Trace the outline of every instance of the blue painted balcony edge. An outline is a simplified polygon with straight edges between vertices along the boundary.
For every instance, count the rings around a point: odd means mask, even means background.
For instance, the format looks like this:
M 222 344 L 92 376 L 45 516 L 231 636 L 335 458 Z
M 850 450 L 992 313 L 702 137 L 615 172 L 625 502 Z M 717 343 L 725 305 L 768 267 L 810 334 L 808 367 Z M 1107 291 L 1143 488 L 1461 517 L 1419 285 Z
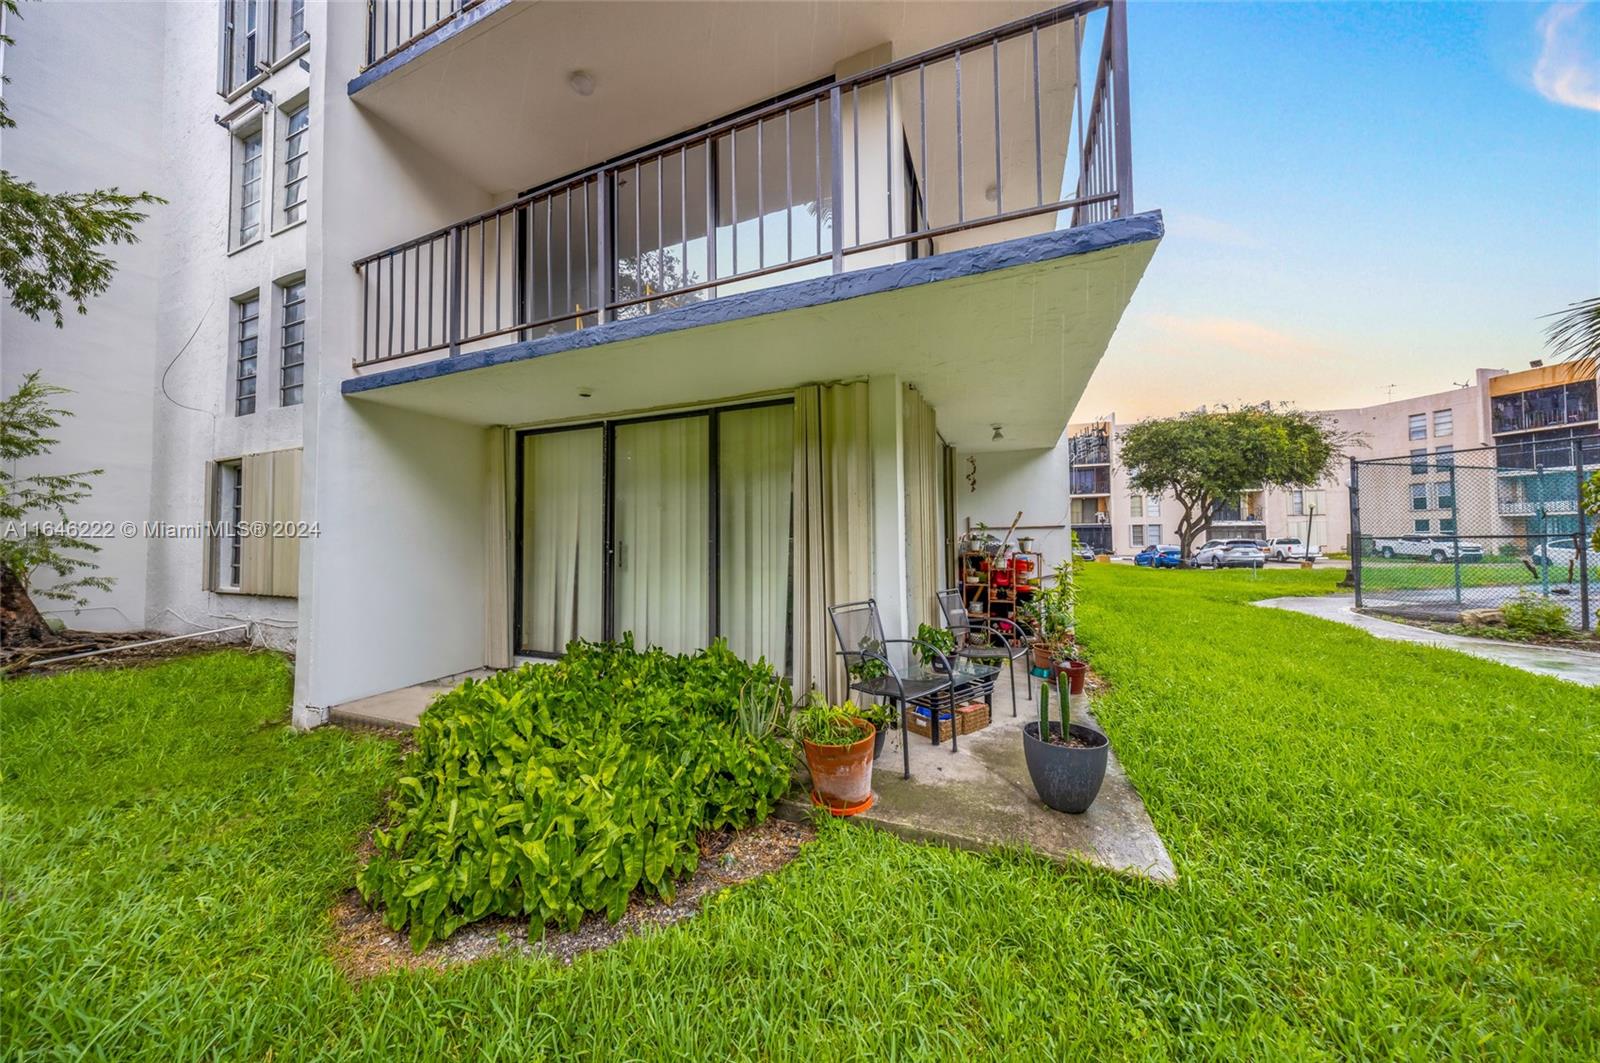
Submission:
M 571 351 L 782 312 L 831 304 L 854 298 L 1009 269 L 1163 238 L 1165 224 L 1160 210 L 1126 217 L 903 262 L 821 277 L 723 297 L 686 306 L 555 335 L 344 379 L 340 389 L 347 395 Z
M 458 13 L 404 48 L 380 60 L 361 72 L 347 83 L 347 95 L 354 96 L 363 88 L 398 70 L 440 44 L 464 32 L 502 9 L 511 5 L 516 0 L 481 0 L 474 6 Z

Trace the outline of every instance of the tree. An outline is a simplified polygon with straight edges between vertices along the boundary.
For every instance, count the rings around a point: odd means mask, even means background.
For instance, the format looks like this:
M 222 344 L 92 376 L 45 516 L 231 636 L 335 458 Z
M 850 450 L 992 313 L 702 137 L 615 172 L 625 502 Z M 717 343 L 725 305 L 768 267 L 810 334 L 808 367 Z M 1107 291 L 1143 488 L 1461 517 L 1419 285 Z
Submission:
M 1345 440 L 1321 415 L 1263 404 L 1236 409 L 1198 410 L 1170 418 L 1146 419 L 1125 430 L 1119 453 L 1134 488 L 1149 493 L 1171 492 L 1183 512 L 1176 531 L 1182 554 L 1189 557 L 1194 540 L 1205 530 L 1217 505 L 1254 487 L 1308 487 L 1324 480 L 1332 473 Z
M 38 597 L 80 605 L 88 604 L 82 592 L 87 589 L 110 590 L 111 580 L 90 574 L 98 566 L 75 552 L 95 554 L 101 547 L 76 534 L 69 522 L 69 510 L 89 496 L 89 479 L 104 472 L 97 469 L 74 473 L 35 473 L 21 476 L 16 470 L 18 461 L 46 455 L 57 441 L 51 434 L 71 412 L 52 405 L 53 397 L 67 393 L 67 389 L 43 383 L 37 370 L 26 375 L 14 393 L 0 401 L 0 563 L 0 634 L 8 647 L 42 640 L 48 631 L 30 595 L 31 576 L 42 568 L 52 571 L 58 579 L 51 587 L 32 590 Z
M 0 517 L 4 532 L 0 546 L 0 623 L 7 646 L 44 638 L 46 631 L 31 594 L 84 605 L 84 589 L 110 589 L 108 578 L 83 574 L 96 566 L 72 552 L 93 553 L 99 548 L 64 527 L 68 509 L 88 496 L 88 479 L 99 472 L 17 474 L 17 461 L 44 457 L 56 441 L 50 434 L 70 412 L 50 405 L 65 389 L 43 383 L 36 372 L 26 375 L 15 393 L 0 402 Z M 150 193 L 125 194 L 115 188 L 76 192 L 48 193 L 4 170 L 0 170 L 0 278 L 12 306 L 34 322 L 48 314 L 57 328 L 63 327 L 65 305 L 87 314 L 87 300 L 107 290 L 117 266 L 103 248 L 136 241 L 135 226 L 147 217 L 140 207 L 165 202 Z M 42 568 L 54 572 L 61 580 L 48 590 L 30 590 L 30 577 Z M 13 20 L 20 17 L 16 0 L 0 0 L 0 11 Z M 0 96 L 0 130 L 16 125 Z M 0 47 L 13 47 L 10 36 L 0 35 Z
M 1564 310 L 1549 316 L 1555 319 L 1546 331 L 1546 344 L 1556 356 L 1573 361 L 1580 375 L 1592 376 L 1600 372 L 1600 296 L 1571 304 Z

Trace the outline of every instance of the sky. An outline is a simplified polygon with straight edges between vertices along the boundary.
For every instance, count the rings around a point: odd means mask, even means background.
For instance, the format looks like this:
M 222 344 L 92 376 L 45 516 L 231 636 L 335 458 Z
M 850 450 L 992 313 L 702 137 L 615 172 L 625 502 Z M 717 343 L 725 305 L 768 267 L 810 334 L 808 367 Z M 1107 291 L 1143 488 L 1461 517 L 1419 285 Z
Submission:
M 1544 355 L 1542 316 L 1600 293 L 1600 4 L 1182 3 L 1134 0 L 1128 8 L 1135 210 L 1161 209 L 1168 230 L 1073 418 L 1077 422 L 1114 413 L 1122 423 L 1220 402 L 1286 401 L 1311 409 L 1364 405 L 1447 389 L 1482 367 L 1517 369 Z

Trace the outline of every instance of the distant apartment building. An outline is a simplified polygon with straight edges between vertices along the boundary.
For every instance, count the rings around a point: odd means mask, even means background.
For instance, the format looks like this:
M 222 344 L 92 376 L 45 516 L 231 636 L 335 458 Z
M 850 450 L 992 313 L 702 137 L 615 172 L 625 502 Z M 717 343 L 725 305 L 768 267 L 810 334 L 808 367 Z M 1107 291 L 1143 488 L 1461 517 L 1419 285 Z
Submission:
M 1519 370 L 1479 369 L 1465 386 L 1370 406 L 1323 411 L 1334 428 L 1351 441 L 1328 482 L 1303 489 L 1253 489 L 1214 508 L 1207 536 L 1250 538 L 1297 537 L 1322 552 L 1350 549 L 1349 457 L 1408 459 L 1410 504 L 1404 528 L 1387 530 L 1438 535 L 1456 534 L 1459 509 L 1452 470 L 1461 451 L 1464 463 L 1491 470 L 1497 480 L 1493 513 L 1475 513 L 1472 534 L 1499 539 L 1522 551 L 1532 539 L 1576 533 L 1576 462 L 1600 468 L 1600 430 L 1596 378 L 1579 377 L 1569 364 Z M 1073 534 L 1099 552 L 1123 555 L 1157 542 L 1173 542 L 1180 513 L 1174 498 L 1134 491 L 1119 457 L 1122 427 L 1113 416 L 1068 427 L 1069 501 Z

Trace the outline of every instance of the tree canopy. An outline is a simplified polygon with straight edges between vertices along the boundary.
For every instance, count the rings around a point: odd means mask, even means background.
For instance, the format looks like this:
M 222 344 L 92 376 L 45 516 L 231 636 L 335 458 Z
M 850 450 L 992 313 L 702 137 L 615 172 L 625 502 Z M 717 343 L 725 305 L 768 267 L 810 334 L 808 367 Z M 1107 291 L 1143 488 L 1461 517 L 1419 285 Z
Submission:
M 1120 457 L 1133 487 L 1148 493 L 1170 492 L 1183 511 L 1177 531 L 1180 546 L 1187 557 L 1193 540 L 1206 528 L 1214 507 L 1250 489 L 1308 487 L 1324 480 L 1333 472 L 1343 440 L 1321 415 L 1263 404 L 1233 409 L 1192 411 L 1175 417 L 1143 420 L 1127 429 L 1121 440 Z

